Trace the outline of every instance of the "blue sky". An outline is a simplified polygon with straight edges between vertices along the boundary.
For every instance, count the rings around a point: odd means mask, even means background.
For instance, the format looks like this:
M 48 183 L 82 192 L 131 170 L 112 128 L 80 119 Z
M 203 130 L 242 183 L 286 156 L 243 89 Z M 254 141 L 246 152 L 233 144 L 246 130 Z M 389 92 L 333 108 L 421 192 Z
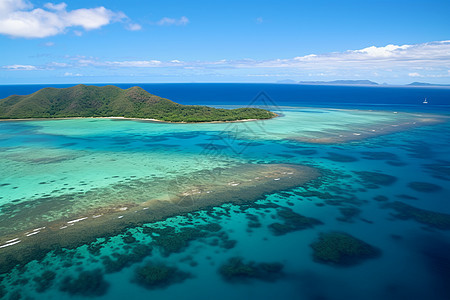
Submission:
M 418 81 L 450 84 L 450 1 L 375 1 L 244 1 L 157 1 L 119 0 L 54 2 L 31 0 L 0 0 L 0 80 L 2 84 L 19 83 L 92 83 L 137 82 L 275 82 L 286 79 L 298 81 L 349 79 L 369 79 L 381 83 L 401 84 Z

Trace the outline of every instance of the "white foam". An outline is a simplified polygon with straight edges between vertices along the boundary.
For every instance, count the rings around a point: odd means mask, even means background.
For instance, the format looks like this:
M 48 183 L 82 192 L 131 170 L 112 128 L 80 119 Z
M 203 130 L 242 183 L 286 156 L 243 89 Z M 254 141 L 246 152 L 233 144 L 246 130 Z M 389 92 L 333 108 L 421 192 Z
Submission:
M 68 227 L 69 226 L 64 226 L 60 227 L 60 229 L 64 229 Z
M 28 237 L 39 233 L 41 232 L 39 231 L 34 231 L 25 235 Z
M 17 241 L 5 244 L 0 246 L 0 248 L 3 248 L 17 244 L 21 242 L 22 241 L 18 240 Z
M 120 219 L 124 217 L 122 216 L 117 217 Z
M 120 210 L 118 211 L 125 211 L 129 208 L 127 207 L 123 207 L 118 209 Z
M 97 218 L 102 216 L 102 214 L 98 215 L 95 215 L 91 218 Z
M 274 178 L 276 179 L 272 179 L 276 181 L 280 180 L 280 178 Z
M 88 219 L 88 217 L 82 217 L 84 218 L 80 218 L 75 220 L 69 221 L 66 223 L 71 224 L 81 221 L 82 221 L 86 219 Z
M 6 241 L 5 243 L 9 243 L 19 240 L 19 238 L 14 238 L 14 239 Z

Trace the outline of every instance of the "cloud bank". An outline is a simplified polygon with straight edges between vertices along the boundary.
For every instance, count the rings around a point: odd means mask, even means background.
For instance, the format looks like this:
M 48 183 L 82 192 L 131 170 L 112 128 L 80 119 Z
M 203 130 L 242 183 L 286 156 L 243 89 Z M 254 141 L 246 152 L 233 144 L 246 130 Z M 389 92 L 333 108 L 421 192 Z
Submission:
M 121 12 L 114 12 L 102 6 L 94 8 L 84 8 L 68 11 L 66 2 L 57 4 L 49 3 L 45 4 L 43 8 L 34 8 L 32 4 L 26 0 L 0 0 L 0 34 L 22 38 L 42 38 L 52 36 L 66 32 L 67 29 L 73 27 L 80 27 L 86 30 L 91 30 L 98 29 L 113 22 L 125 20 L 127 19 L 126 15 Z M 137 30 L 137 26 L 131 26 L 129 30 Z
M 184 61 L 177 59 L 162 61 L 153 58 L 136 60 L 102 60 L 92 57 L 79 56 L 66 58 L 66 62 L 51 62 L 45 65 L 33 66 L 22 62 L 9 66 L 3 66 L 4 69 L 13 70 L 38 70 L 59 68 L 63 69 L 78 68 L 94 68 L 99 71 L 104 70 L 116 70 L 127 69 L 132 70 L 159 69 L 163 72 L 168 69 L 173 73 L 178 71 L 183 73 L 194 70 L 208 70 L 230 74 L 238 74 L 246 76 L 263 77 L 276 77 L 282 74 L 288 74 L 315 77 L 321 77 L 332 76 L 336 78 L 374 77 L 409 77 L 450 78 L 450 41 L 437 41 L 427 43 L 404 45 L 371 46 L 362 49 L 320 54 L 311 54 L 285 59 L 257 60 L 249 59 L 235 60 L 197 61 Z
M 101 61 L 93 59 L 88 60 L 80 59 L 80 62 L 94 66 L 113 67 L 180 67 L 213 68 L 288 68 L 318 70 L 363 69 L 384 69 L 389 70 L 393 68 L 405 68 L 416 69 L 413 73 L 417 73 L 417 69 L 435 68 L 440 69 L 450 69 L 450 41 L 437 41 L 434 42 L 410 45 L 389 45 L 380 47 L 372 46 L 358 50 L 350 50 L 342 52 L 336 52 L 321 54 L 312 54 L 286 59 L 258 60 L 249 59 L 237 60 L 195 61 L 187 61 L 173 60 L 164 62 L 157 60 L 121 61 Z

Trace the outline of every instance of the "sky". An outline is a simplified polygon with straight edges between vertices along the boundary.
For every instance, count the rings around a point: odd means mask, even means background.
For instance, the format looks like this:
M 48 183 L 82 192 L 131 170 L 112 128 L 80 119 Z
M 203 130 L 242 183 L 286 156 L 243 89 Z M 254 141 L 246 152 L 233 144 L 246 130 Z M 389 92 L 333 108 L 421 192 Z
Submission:
M 55 2 L 32 0 L 0 0 L 0 84 L 85 83 L 220 82 L 277 82 L 289 79 L 295 81 L 368 80 L 380 83 L 405 84 L 415 81 L 445 84 L 450 84 L 450 0 L 409 1 L 399 0 L 380 1 L 374 0 L 307 1 L 221 0 L 214 1 L 86 0 Z

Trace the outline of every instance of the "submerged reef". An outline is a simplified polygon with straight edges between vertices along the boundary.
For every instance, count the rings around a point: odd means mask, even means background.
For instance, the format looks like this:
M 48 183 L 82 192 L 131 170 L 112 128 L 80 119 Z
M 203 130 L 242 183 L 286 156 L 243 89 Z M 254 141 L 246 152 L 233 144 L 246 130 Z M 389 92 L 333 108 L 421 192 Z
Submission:
M 365 151 L 360 153 L 362 154 L 364 159 L 373 160 L 385 160 L 394 161 L 398 160 L 398 156 L 396 154 L 388 152 L 379 152 Z
M 269 227 L 272 231 L 274 235 L 283 235 L 287 233 L 295 231 L 302 230 L 314 227 L 314 226 L 324 224 L 320 220 L 313 218 L 306 217 L 294 212 L 289 208 L 284 208 L 276 213 L 284 222 L 279 224 L 278 222 L 270 224 Z
M 432 177 L 447 181 L 450 181 L 450 161 L 443 160 L 439 160 L 435 163 L 429 164 L 425 164 L 424 167 L 426 171 L 430 173 Z
M 132 249 L 131 254 L 120 254 L 114 253 L 111 255 L 113 258 L 106 256 L 102 257 L 102 260 L 106 273 L 112 273 L 121 271 L 123 268 L 128 267 L 135 263 L 140 262 L 147 256 L 151 254 L 152 248 L 148 246 L 144 245 L 139 245 Z
M 96 269 L 91 271 L 82 271 L 76 279 L 70 276 L 65 277 L 62 281 L 60 286 L 60 290 L 68 293 L 72 295 L 91 296 L 100 296 L 105 295 L 108 289 L 109 285 L 104 279 L 102 273 L 100 269 Z
M 170 267 L 163 264 L 150 263 L 142 267 L 135 268 L 134 278 L 134 282 L 148 289 L 165 288 L 173 284 L 182 282 L 191 276 L 190 274 L 182 271 L 175 267 Z
M 224 280 L 234 283 L 245 283 L 250 280 L 255 279 L 265 281 L 272 282 L 277 280 L 283 276 L 283 272 L 282 271 L 284 267 L 283 264 L 276 262 L 268 263 L 244 262 L 242 257 L 232 257 L 219 268 L 219 272 Z
M 356 172 L 355 172 L 360 178 L 363 181 L 363 185 L 367 188 L 378 188 L 379 186 L 380 185 L 387 186 L 391 185 L 397 181 L 397 178 L 391 175 L 381 173 L 377 172 L 363 171 L 358 171 Z
M 422 182 L 410 182 L 407 186 L 416 191 L 426 193 L 435 192 L 440 190 L 443 188 L 440 186 L 432 183 Z
M 100 238 L 105 238 L 123 233 L 126 230 L 171 217 L 183 215 L 208 208 L 219 206 L 225 203 L 243 204 L 255 202 L 268 194 L 300 186 L 320 176 L 320 172 L 315 168 L 290 164 L 259 164 L 247 163 L 228 168 L 218 168 L 194 172 L 180 180 L 170 178 L 130 179 L 125 183 L 119 182 L 103 188 L 93 189 L 83 192 L 71 192 L 67 194 L 36 198 L 34 200 L 1 207 L 0 226 L 0 245 L 3 246 L 23 233 L 24 237 L 18 243 L 2 248 L 0 259 L 0 274 L 9 272 L 18 265 L 24 265 L 33 260 L 43 259 L 47 253 L 58 248 L 73 249 L 85 244 L 95 242 Z M 169 234 L 166 239 L 156 232 L 155 239 L 167 253 L 179 251 L 192 239 L 204 236 L 205 232 L 194 229 L 186 229 L 180 234 Z M 132 235 L 123 235 L 123 242 L 131 246 L 137 242 Z M 100 255 L 102 246 L 98 243 L 89 248 L 90 253 Z M 123 200 L 123 193 L 130 195 L 130 199 Z M 37 228 L 36 233 L 28 236 L 27 234 Z M 113 201 L 102 201 L 102 199 L 118 199 Z M 176 182 L 184 182 L 178 186 Z M 161 188 L 155 190 L 155 185 Z M 165 187 L 170 187 L 169 192 Z M 66 214 L 70 209 L 70 215 Z
M 45 291 L 49 288 L 50 288 L 53 283 L 55 278 L 56 278 L 56 273 L 52 271 L 48 270 L 44 272 L 39 276 L 38 276 L 33 279 L 36 283 L 36 291 L 41 293 Z
M 358 160 L 357 158 L 350 156 L 337 153 L 332 152 L 328 152 L 328 157 L 323 157 L 326 159 L 336 162 L 354 162 Z
M 339 221 L 351 223 L 355 217 L 359 216 L 362 210 L 356 207 L 340 207 L 339 210 L 342 216 L 335 218 Z
M 220 231 L 222 227 L 218 224 L 214 223 L 192 227 L 185 227 L 178 230 L 170 226 L 162 228 L 144 227 L 143 230 L 144 233 L 152 234 L 152 239 L 154 239 L 155 244 L 160 247 L 164 256 L 168 256 L 173 253 L 177 253 L 186 247 L 187 247 L 190 242 L 196 239 L 208 236 L 212 232 L 216 232 Z
M 309 245 L 313 248 L 313 257 L 316 262 L 327 264 L 342 266 L 350 266 L 358 264 L 367 259 L 375 258 L 381 255 L 381 250 L 349 234 L 342 232 L 330 232 L 326 233 L 321 233 L 318 240 Z
M 387 208 L 393 209 L 397 212 L 393 216 L 399 219 L 404 220 L 412 219 L 418 222 L 426 225 L 432 228 L 440 229 L 445 230 L 450 230 L 450 214 L 440 213 L 418 208 L 404 203 L 397 201 L 392 203 L 386 203 L 384 207 Z
M 4 287 L 1 285 L 0 286 L 0 299 L 6 295 L 6 291 Z

